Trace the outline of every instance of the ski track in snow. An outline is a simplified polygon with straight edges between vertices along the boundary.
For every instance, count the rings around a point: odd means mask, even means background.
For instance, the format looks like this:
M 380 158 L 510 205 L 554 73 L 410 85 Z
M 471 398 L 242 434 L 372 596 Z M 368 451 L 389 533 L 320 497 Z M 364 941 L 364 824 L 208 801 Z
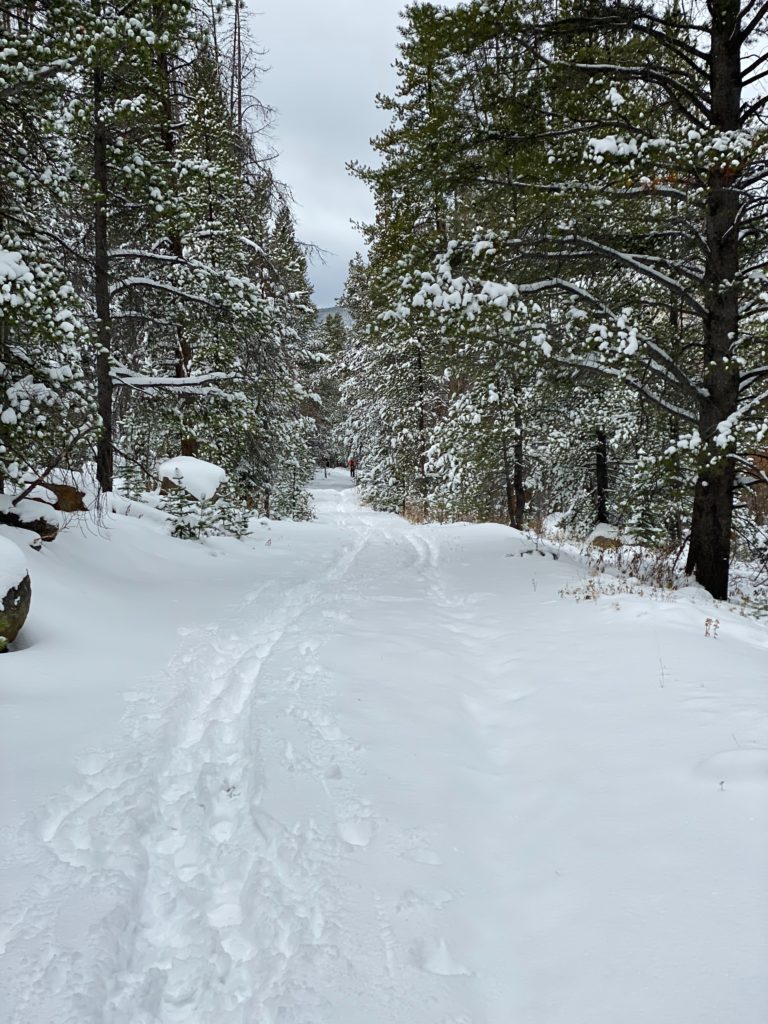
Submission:
M 464 913 L 462 879 L 472 879 L 477 907 L 493 907 L 509 857 L 484 835 L 499 809 L 484 780 L 513 771 L 515 752 L 503 731 L 512 707 L 524 707 L 530 691 L 524 653 L 497 643 L 510 624 L 476 610 L 484 594 L 452 591 L 442 564 L 446 552 L 438 532 L 357 508 L 353 492 L 320 492 L 322 515 L 346 530 L 346 543 L 324 571 L 289 585 L 265 582 L 254 590 L 238 617 L 211 625 L 183 648 L 168 669 L 173 697 L 167 707 L 138 692 L 128 717 L 135 744 L 132 755 L 91 754 L 80 759 L 81 785 L 33 820 L 14 841 L 39 870 L 31 889 L 0 918 L 0 945 L 26 979 L 7 1024 L 503 1024 L 505 972 L 515 974 L 519 955 L 561 911 L 584 914 L 589 895 L 568 887 L 554 851 L 544 848 L 529 876 L 542 886 L 535 918 L 513 886 L 498 914 L 504 926 L 513 921 L 519 934 L 503 949 Z M 369 757 L 365 681 L 371 665 L 356 660 L 370 640 L 369 659 L 385 666 L 393 637 L 413 655 L 416 678 L 427 683 L 435 717 L 435 752 L 406 748 L 386 766 L 392 778 L 372 778 L 377 763 Z M 440 815 L 420 814 L 425 798 L 445 807 L 459 790 L 469 811 L 461 831 L 440 829 Z M 528 980 L 546 992 L 542 1001 L 523 1006 L 522 1024 L 567 1020 L 554 1012 L 553 976 Z M 555 812 L 520 787 L 507 819 L 530 813 L 529 829 L 543 828 Z M 84 921 L 74 932 L 88 937 L 75 949 L 62 944 L 59 932 L 69 919 Z M 397 738 L 397 714 L 408 713 L 408 692 L 401 707 L 377 726 Z M 337 700 L 345 687 L 349 704 L 361 706 L 358 718 Z M 386 698 L 379 699 L 376 714 L 386 714 Z M 700 774 L 721 772 L 720 760 Z
M 60 985 L 71 990 L 70 1007 L 56 1004 L 57 1024 L 156 1024 L 243 1022 L 313 1024 L 335 1021 L 333 1006 L 312 983 L 313 976 L 357 1015 L 368 1001 L 365 1020 L 413 1021 L 421 1008 L 394 980 L 404 965 L 443 977 L 470 973 L 453 961 L 443 939 L 413 942 L 411 949 L 398 949 L 382 897 L 374 889 L 366 895 L 338 867 L 371 843 L 380 824 L 368 802 L 353 795 L 346 779 L 357 772 L 355 743 L 344 735 L 322 706 L 322 674 L 314 659 L 320 641 L 303 624 L 334 603 L 371 536 L 370 518 L 345 512 L 343 500 L 336 514 L 354 541 L 324 578 L 293 586 L 254 627 L 259 639 L 224 635 L 216 624 L 171 666 L 170 674 L 189 679 L 174 707 L 162 711 L 163 735 L 146 756 L 138 746 L 135 759 L 125 764 L 94 755 L 80 761 L 85 787 L 51 811 L 37 827 L 47 846 L 49 886 L 37 908 L 10 914 L 4 932 L 5 946 L 21 939 L 40 955 L 26 962 L 28 998 L 13 1017 L 13 1024 L 44 1019 Z M 284 771 L 310 774 L 319 781 L 328 803 L 305 821 L 284 823 L 262 806 L 265 754 L 277 755 Z M 82 951 L 59 950 L 50 925 L 77 897 L 84 894 L 94 917 L 97 974 L 89 974 Z M 434 578 L 435 551 L 403 526 L 378 532 L 396 565 L 428 580 L 427 592 L 444 599 Z M 297 725 L 301 744 L 284 739 L 272 716 L 276 705 Z M 440 864 L 429 850 L 404 851 L 414 864 Z M 152 709 L 135 722 L 137 745 L 153 717 Z M 385 967 L 380 987 L 366 993 L 380 968 L 382 953 Z M 255 609 L 262 593 L 250 595 Z

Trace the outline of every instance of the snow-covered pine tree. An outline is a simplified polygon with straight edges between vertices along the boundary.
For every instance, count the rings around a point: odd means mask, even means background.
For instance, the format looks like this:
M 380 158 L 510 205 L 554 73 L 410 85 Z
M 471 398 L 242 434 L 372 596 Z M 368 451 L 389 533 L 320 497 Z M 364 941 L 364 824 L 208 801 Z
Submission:
M 434 308 L 472 318 L 480 305 L 548 295 L 550 327 L 538 338 L 561 360 L 634 389 L 675 425 L 675 440 L 656 456 L 695 452 L 698 468 L 692 503 L 688 569 L 716 597 L 727 596 L 736 471 L 741 464 L 754 476 L 753 452 L 765 436 L 765 290 L 766 214 L 763 196 L 767 148 L 761 126 L 768 100 L 753 89 L 764 77 L 768 58 L 760 48 L 765 12 L 761 4 L 729 2 L 688 10 L 675 3 L 661 9 L 649 4 L 577 2 L 532 12 L 498 0 L 461 5 L 456 14 L 462 53 L 492 54 L 497 82 L 514 83 L 522 58 L 533 59 L 545 98 L 546 125 L 528 135 L 499 132 L 478 90 L 479 75 L 466 78 L 458 115 L 465 146 L 477 162 L 475 188 L 508 203 L 546 200 L 548 214 L 528 221 L 528 231 L 499 235 L 497 270 L 469 286 L 465 269 L 474 249 L 470 231 L 439 260 L 437 276 L 417 292 Z M 520 169 L 510 156 L 527 152 L 532 158 Z
M 346 461 L 340 434 L 342 420 L 340 388 L 344 363 L 351 344 L 350 331 L 339 313 L 331 312 L 318 322 L 310 334 L 308 352 L 310 360 L 309 385 L 311 396 L 310 416 L 314 422 L 311 443 L 311 448 L 316 464 L 321 466 L 342 464 Z
M 96 427 L 95 411 L 83 376 L 82 355 L 90 340 L 82 306 L 63 258 L 58 232 L 62 208 L 70 199 L 69 180 L 71 165 L 63 137 L 68 117 L 63 79 L 79 65 L 84 44 L 78 4 L 64 0 L 39 7 L 4 3 L 0 20 L 0 131 L 4 140 L 0 152 L 0 466 L 0 491 L 6 482 L 43 480 L 55 469 L 79 466 L 86 450 L 85 443 Z

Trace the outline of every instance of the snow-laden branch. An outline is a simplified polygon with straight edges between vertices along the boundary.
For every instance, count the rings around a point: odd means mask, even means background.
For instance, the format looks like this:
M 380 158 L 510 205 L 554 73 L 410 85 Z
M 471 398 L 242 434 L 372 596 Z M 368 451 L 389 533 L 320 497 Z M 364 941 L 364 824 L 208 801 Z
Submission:
M 202 295 L 193 294 L 167 283 L 148 277 L 132 277 L 124 280 L 110 288 L 110 293 L 113 297 L 131 288 L 137 287 L 163 291 L 186 300 L 209 306 L 213 308 L 218 308 L 218 304 Z
M 558 61 L 550 61 L 551 64 L 568 70 L 575 69 L 588 74 L 604 74 L 619 78 L 625 78 L 658 84 L 673 93 L 678 93 L 685 97 L 691 106 L 702 115 L 707 123 L 711 120 L 711 111 L 698 94 L 672 74 L 654 68 L 643 66 L 629 66 L 606 64 L 595 64 Z M 698 124 L 691 111 L 684 108 L 680 111 Z
M 677 363 L 660 345 L 651 339 L 644 336 L 637 339 L 655 358 L 653 365 L 654 371 L 668 381 L 682 388 L 691 399 L 696 400 L 701 397 L 701 392 Z M 517 286 L 521 294 L 557 289 L 564 290 L 579 297 L 601 312 L 612 321 L 617 321 L 617 313 L 586 288 L 566 279 L 552 278 L 547 280 Z
M 699 422 L 697 416 L 691 411 L 668 401 L 649 389 L 647 385 L 637 378 L 630 375 L 618 368 L 606 365 L 593 357 L 588 357 L 582 360 L 571 358 L 560 358 L 558 362 L 593 373 L 612 377 L 626 384 L 654 405 L 669 414 L 680 418 L 695 425 Z
M 159 253 L 151 250 L 141 250 L 120 248 L 109 251 L 109 259 L 116 259 L 125 258 L 147 260 L 149 261 L 175 264 L 183 262 L 183 258 L 168 254 Z
M 644 263 L 640 258 L 613 248 L 604 243 L 598 242 L 592 239 L 574 234 L 566 237 L 565 241 L 570 241 L 587 247 L 597 254 L 631 268 L 640 274 L 652 280 L 678 295 L 693 313 L 702 319 L 706 319 L 707 313 L 705 309 L 679 282 L 658 270 Z
M 609 188 L 602 185 L 594 185 L 584 182 L 570 182 L 566 184 L 529 182 L 519 179 L 498 179 L 483 177 L 483 183 L 502 188 L 523 189 L 567 195 L 581 193 L 603 197 L 626 198 L 641 198 L 646 199 L 651 195 L 674 199 L 678 201 L 686 201 L 690 198 L 686 192 L 667 185 L 662 186 L 653 184 L 628 187 L 624 189 Z
M 112 380 L 116 386 L 123 386 L 149 394 L 169 393 L 196 396 L 209 396 L 229 399 L 233 396 L 217 386 L 217 382 L 232 380 L 234 376 L 221 372 L 215 372 L 184 377 L 156 376 L 137 374 L 126 367 L 118 364 L 111 369 Z
M 8 84 L 0 89 L 0 101 L 6 100 L 15 94 L 41 82 L 73 67 L 76 59 L 74 55 L 67 58 L 61 58 L 33 71 L 28 71 L 24 78 Z

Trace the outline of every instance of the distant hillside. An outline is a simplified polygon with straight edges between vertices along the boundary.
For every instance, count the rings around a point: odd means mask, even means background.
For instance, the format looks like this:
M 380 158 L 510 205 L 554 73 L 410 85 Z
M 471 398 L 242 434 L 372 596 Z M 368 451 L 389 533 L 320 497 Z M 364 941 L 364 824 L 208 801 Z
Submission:
M 340 316 L 345 325 L 350 326 L 353 324 L 353 320 L 348 311 L 338 306 L 328 307 L 318 309 L 318 322 L 323 323 L 330 315 L 335 314 Z

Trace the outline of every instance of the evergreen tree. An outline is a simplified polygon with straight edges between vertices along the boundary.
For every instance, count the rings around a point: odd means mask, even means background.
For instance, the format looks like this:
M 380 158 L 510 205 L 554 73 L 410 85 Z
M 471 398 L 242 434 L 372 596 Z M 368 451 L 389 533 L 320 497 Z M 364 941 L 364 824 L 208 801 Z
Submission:
M 716 597 L 726 595 L 736 465 L 754 465 L 748 451 L 766 431 L 763 399 L 765 212 L 762 196 L 766 151 L 760 125 L 767 100 L 747 91 L 764 76 L 765 56 L 749 56 L 763 28 L 759 5 L 731 1 L 691 14 L 676 2 L 661 10 L 642 4 L 580 2 L 532 5 L 478 0 L 448 10 L 420 4 L 408 9 L 401 98 L 391 103 L 394 119 L 381 170 L 367 175 L 378 195 L 370 289 L 374 293 L 399 273 L 402 287 L 378 305 L 377 320 L 410 324 L 401 331 L 416 334 L 432 315 L 432 332 L 459 347 L 484 320 L 500 347 L 507 374 L 527 380 L 567 381 L 566 367 L 593 377 L 597 403 L 606 381 L 627 412 L 617 432 L 610 409 L 573 421 L 596 458 L 596 518 L 620 514 L 609 509 L 610 437 L 639 448 L 627 424 L 647 421 L 653 450 L 643 451 L 624 481 L 654 523 L 679 535 L 680 519 L 657 488 L 657 509 L 640 466 L 670 466 L 667 477 L 684 488 L 695 463 L 697 478 L 690 513 L 689 569 Z M 440 209 L 448 241 L 431 266 L 422 258 L 423 220 L 412 215 L 393 233 L 398 208 L 413 212 L 435 186 L 429 155 L 439 151 L 445 167 Z M 454 399 L 490 426 L 492 418 L 477 408 L 486 402 L 481 358 Z M 429 105 L 424 82 L 439 81 L 445 102 Z M 530 444 L 543 452 L 533 424 L 525 424 Z M 624 519 L 636 522 L 640 512 L 625 505 Z M 460 395 L 478 380 L 474 400 Z M 413 45 L 415 26 L 421 26 L 420 46 Z M 453 151 L 439 146 L 442 138 L 453 140 Z M 412 113 L 423 108 L 423 125 Z
M 0 435 L 0 490 L 6 481 L 43 479 L 55 468 L 76 467 L 84 456 L 84 443 L 95 428 L 95 415 L 83 373 L 82 354 L 90 342 L 85 310 L 62 260 L 58 235 L 60 206 L 70 198 L 69 179 L 72 170 L 64 138 L 68 116 L 63 78 L 78 66 L 85 42 L 79 17 L 79 4 L 63 1 L 32 10 L 26 5 L 0 3 L 0 127 L 4 142 L 0 155 Z

